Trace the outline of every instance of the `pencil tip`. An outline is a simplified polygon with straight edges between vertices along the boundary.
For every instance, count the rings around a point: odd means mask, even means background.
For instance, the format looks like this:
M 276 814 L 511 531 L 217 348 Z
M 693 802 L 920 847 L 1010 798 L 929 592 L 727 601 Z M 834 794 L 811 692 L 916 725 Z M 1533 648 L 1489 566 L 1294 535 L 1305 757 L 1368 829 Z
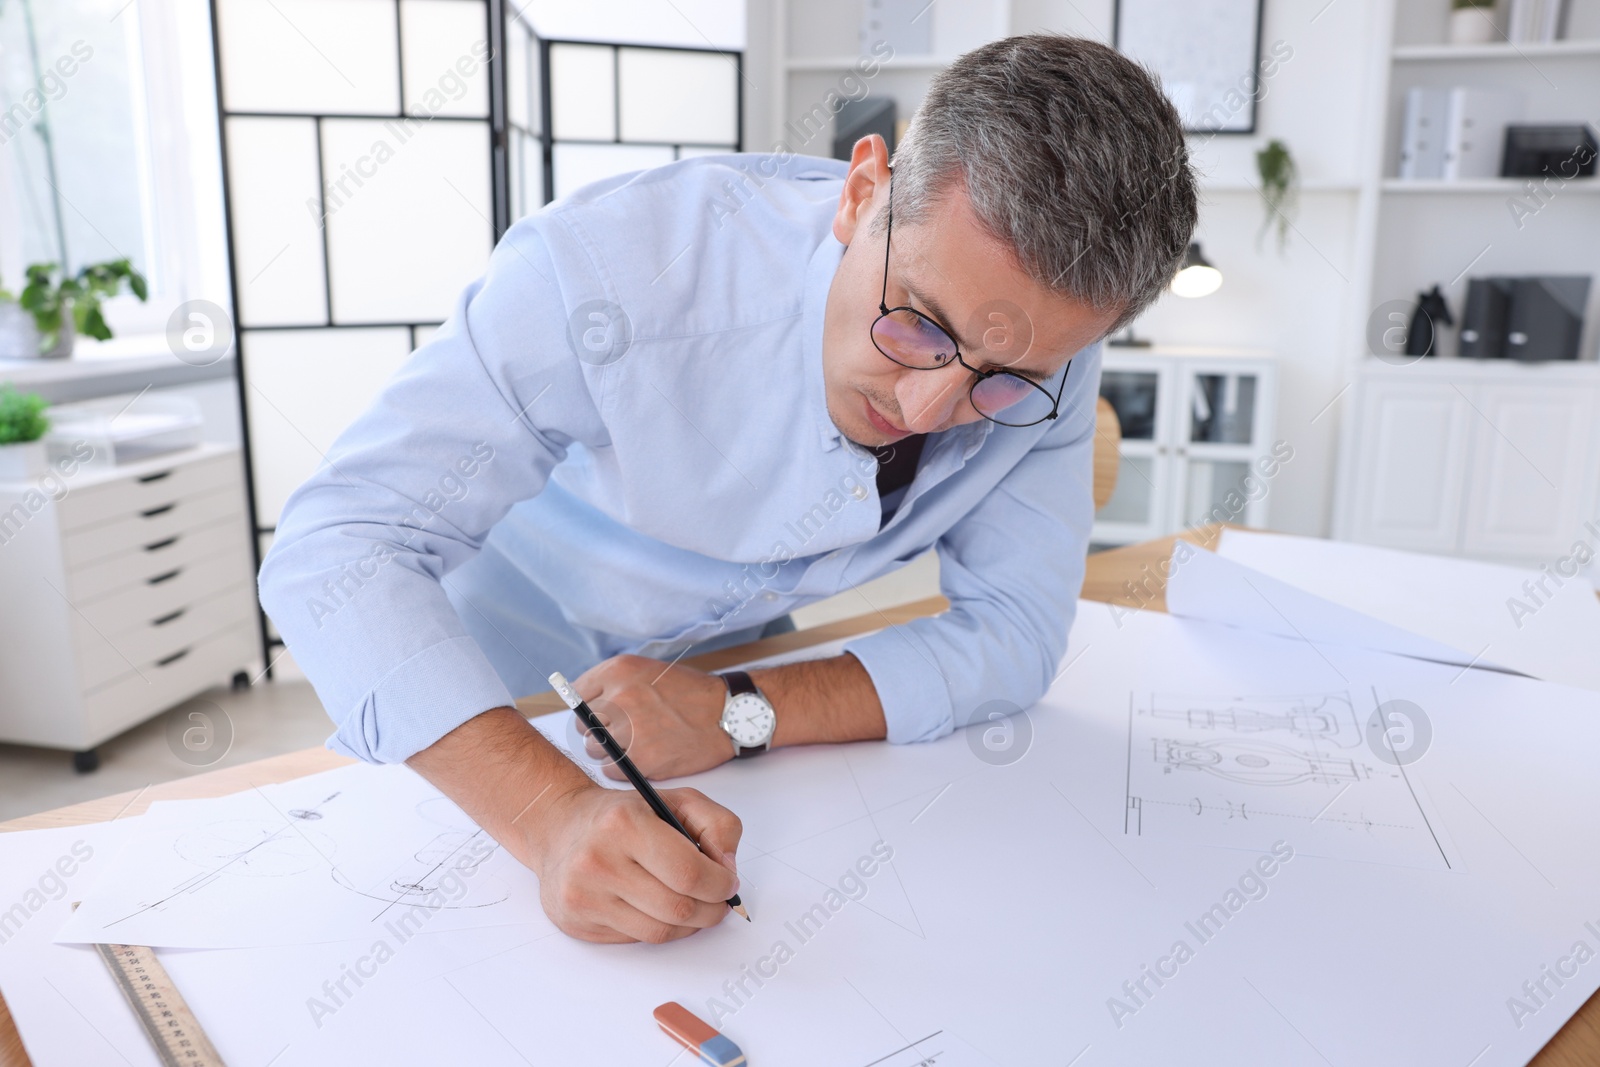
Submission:
M 747 922 L 751 921 L 748 911 L 745 906 L 741 904 L 733 907 L 732 910 L 736 913 L 745 918 Z

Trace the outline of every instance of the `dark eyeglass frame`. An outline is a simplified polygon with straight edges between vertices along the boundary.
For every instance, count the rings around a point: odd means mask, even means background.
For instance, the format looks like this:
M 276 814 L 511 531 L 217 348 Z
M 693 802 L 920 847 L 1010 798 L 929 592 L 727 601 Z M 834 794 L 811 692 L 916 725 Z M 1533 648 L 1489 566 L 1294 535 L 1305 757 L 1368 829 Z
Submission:
M 949 341 L 955 362 L 975 376 L 969 390 L 969 403 L 980 416 L 994 424 L 1021 428 L 1056 419 L 1071 367 L 1071 359 L 1065 365 L 1060 388 L 1053 397 L 1039 382 L 1005 370 L 982 370 L 968 364 L 962 357 L 959 345 L 951 331 L 935 319 L 911 307 L 903 305 L 891 308 L 887 304 L 887 288 L 893 219 L 893 173 L 891 169 L 887 218 L 883 286 L 880 298 L 880 314 L 868 329 L 874 346 L 883 355 L 899 366 L 918 371 L 934 371 L 947 369 L 952 363 L 945 363 L 935 367 L 914 366 L 903 362 L 884 350 L 877 337 L 878 324 L 895 312 L 908 312 L 935 328 Z M 972 395 L 980 383 L 997 375 L 1004 375 L 1025 383 L 1051 400 L 1051 408 L 1048 414 L 1026 423 L 1007 422 L 1000 418 L 985 414 L 978 406 Z

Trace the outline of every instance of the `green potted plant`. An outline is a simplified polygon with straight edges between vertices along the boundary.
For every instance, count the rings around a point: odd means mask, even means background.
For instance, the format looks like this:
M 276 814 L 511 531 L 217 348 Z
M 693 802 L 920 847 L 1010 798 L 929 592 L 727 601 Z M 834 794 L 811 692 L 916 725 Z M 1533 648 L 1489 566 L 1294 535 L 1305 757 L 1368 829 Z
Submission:
M 1265 210 L 1263 222 L 1257 238 L 1258 248 L 1269 229 L 1276 227 L 1280 254 L 1285 249 L 1289 229 L 1297 206 L 1298 190 L 1298 170 L 1289 148 L 1283 141 L 1275 139 L 1255 154 L 1260 184 L 1260 192 Z
M 102 301 L 121 292 L 124 285 L 142 302 L 148 298 L 147 280 L 124 258 L 81 268 L 76 275 L 68 275 L 54 263 L 33 264 L 26 269 L 26 283 L 18 300 L 21 308 L 30 313 L 40 336 L 40 356 L 59 358 L 72 355 L 76 334 L 81 333 L 100 340 L 109 340 L 113 335 L 103 316 Z
M 51 424 L 44 413 L 47 405 L 44 399 L 36 394 L 21 394 L 10 383 L 0 385 L 0 481 L 17 481 L 29 479 L 43 472 L 45 464 L 45 449 L 42 439 Z
M 1448 24 L 1447 41 L 1452 44 L 1463 45 L 1484 44 L 1494 41 L 1497 37 L 1494 19 L 1496 0 L 1452 0 Z

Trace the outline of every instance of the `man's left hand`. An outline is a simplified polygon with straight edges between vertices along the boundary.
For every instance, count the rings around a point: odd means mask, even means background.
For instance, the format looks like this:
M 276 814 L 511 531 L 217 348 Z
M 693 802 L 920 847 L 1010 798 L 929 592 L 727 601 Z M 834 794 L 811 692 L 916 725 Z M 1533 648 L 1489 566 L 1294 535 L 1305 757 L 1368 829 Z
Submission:
M 729 735 L 719 726 L 727 691 L 725 682 L 717 675 L 679 665 L 668 666 L 657 660 L 633 655 L 619 655 L 600 663 L 579 677 L 573 684 L 639 770 L 650 779 L 674 778 L 706 770 L 731 759 L 735 750 Z M 604 761 L 603 771 L 608 777 L 620 780 L 624 777 L 593 737 L 587 737 L 586 749 L 590 757 Z

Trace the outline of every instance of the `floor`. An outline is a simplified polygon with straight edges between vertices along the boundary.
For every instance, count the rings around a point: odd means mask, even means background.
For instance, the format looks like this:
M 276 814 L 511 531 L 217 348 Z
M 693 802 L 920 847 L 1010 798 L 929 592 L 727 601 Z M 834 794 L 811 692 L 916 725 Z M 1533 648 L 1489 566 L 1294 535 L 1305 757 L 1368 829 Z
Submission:
M 197 773 L 325 743 L 332 727 L 309 683 L 287 655 L 274 665 L 274 679 L 241 691 L 213 689 L 100 746 L 100 769 L 88 774 L 74 773 L 67 752 L 0 743 L 0 821 Z M 796 612 L 795 622 L 801 629 L 938 594 L 938 561 L 931 552 L 900 571 Z M 186 729 L 206 729 L 209 721 L 215 749 L 198 755 L 186 750 L 181 740 Z M 199 766 L 216 752 L 221 756 Z

